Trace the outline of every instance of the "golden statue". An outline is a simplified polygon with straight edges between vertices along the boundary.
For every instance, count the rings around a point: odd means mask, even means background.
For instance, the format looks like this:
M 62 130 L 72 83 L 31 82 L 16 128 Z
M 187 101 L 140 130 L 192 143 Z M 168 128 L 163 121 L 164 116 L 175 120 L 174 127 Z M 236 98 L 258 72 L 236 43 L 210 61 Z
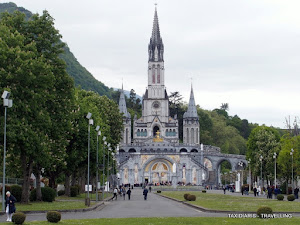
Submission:
M 156 133 L 155 137 L 153 138 L 153 142 L 162 142 L 163 140 L 164 139 L 160 137 L 160 134 L 159 129 Z

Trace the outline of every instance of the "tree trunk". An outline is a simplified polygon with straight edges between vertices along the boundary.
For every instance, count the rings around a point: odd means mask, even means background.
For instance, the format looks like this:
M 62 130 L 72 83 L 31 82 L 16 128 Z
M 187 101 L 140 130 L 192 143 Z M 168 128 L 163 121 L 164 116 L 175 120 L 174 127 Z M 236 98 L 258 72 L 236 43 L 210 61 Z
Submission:
M 38 201 L 42 201 L 42 195 L 40 181 L 41 172 L 39 167 L 38 166 L 35 174 L 36 178 L 36 200 Z
M 21 153 L 21 160 L 23 172 L 23 180 L 22 190 L 21 203 L 27 203 L 29 202 L 30 184 L 30 175 L 31 177 L 33 163 L 32 160 L 27 160 L 27 157 L 23 154 L 25 153 Z M 30 162 L 27 162 L 28 161 Z
M 65 194 L 66 196 L 70 196 L 70 185 L 71 175 L 70 175 L 67 173 L 66 172 L 65 179 Z

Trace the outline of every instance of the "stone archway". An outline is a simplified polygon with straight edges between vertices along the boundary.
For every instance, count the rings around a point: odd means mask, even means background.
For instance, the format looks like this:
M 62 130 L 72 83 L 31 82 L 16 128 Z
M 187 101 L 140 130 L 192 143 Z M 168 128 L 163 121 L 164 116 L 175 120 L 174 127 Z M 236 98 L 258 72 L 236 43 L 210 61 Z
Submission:
M 157 162 L 151 167 L 151 171 L 152 183 L 165 183 L 169 181 L 168 176 L 170 172 L 168 167 L 165 162 L 163 162 L 159 161 L 161 162 Z

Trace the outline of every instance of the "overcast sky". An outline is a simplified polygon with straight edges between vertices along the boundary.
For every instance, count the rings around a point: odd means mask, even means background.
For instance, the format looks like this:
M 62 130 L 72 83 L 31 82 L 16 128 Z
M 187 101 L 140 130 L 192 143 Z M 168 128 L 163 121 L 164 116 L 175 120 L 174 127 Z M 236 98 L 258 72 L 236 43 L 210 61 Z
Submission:
M 284 127 L 284 121 L 287 116 L 295 117 L 300 115 L 300 66 L 300 0 L 190 0 L 186 1 L 172 0 L 158 0 L 158 14 L 161 33 L 165 49 L 165 82 L 168 92 L 179 91 L 184 96 L 184 100 L 188 101 L 192 76 L 196 103 L 205 109 L 219 108 L 222 103 L 229 103 L 229 114 L 239 116 L 255 123 Z M 154 12 L 154 0 L 18 0 L 14 0 L 16 4 L 36 13 L 41 13 L 45 8 L 55 19 L 55 25 L 80 63 L 85 67 L 99 80 L 110 87 L 121 87 L 123 77 L 125 90 L 133 89 L 142 96 L 147 85 L 147 48 L 151 34 Z

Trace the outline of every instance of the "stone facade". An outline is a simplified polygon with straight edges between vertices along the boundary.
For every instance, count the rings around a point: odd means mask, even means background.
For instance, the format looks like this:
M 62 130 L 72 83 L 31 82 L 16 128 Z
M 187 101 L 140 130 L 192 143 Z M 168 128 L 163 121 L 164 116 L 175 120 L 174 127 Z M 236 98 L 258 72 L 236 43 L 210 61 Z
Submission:
M 219 184 L 219 172 L 220 164 L 225 160 L 229 161 L 232 166 L 232 170 L 235 170 L 241 161 L 245 166 L 247 163 L 244 156 L 236 155 L 228 155 L 220 153 L 220 148 L 200 144 L 200 126 L 192 87 L 187 111 L 183 117 L 183 144 L 179 143 L 178 119 L 170 116 L 168 95 L 165 86 L 164 47 L 160 33 L 157 12 L 155 9 L 152 33 L 148 47 L 148 87 L 143 97 L 141 118 L 134 117 L 133 122 L 133 138 L 131 141 L 131 119 L 130 115 L 127 111 L 123 88 L 120 95 L 119 109 L 123 114 L 123 123 L 124 125 L 123 138 L 119 146 L 119 151 L 116 156 L 119 166 L 120 184 L 161 183 L 169 182 L 176 183 L 181 182 L 187 184 L 201 185 L 206 184 Z

